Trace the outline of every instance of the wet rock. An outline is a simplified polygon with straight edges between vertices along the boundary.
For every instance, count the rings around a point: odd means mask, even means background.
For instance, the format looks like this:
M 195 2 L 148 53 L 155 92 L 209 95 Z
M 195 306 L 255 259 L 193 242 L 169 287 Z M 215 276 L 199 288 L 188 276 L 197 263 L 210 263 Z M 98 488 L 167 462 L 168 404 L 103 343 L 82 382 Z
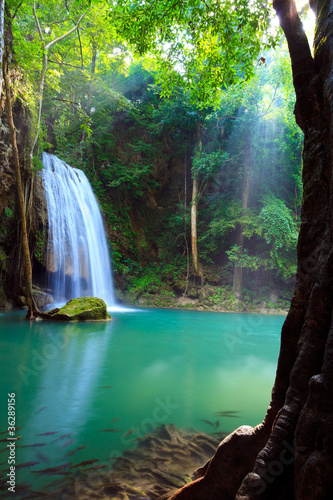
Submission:
M 100 321 L 111 320 L 111 317 L 108 312 L 105 302 L 101 299 L 94 297 L 82 297 L 80 298 L 75 298 L 69 301 L 65 306 L 60 309 L 57 308 L 49 311 L 46 315 L 42 315 L 45 319 L 49 319 L 57 321 L 88 321 L 86 320 Z
M 39 309 L 43 309 L 48 305 L 53 304 L 54 301 L 52 296 L 47 293 L 36 287 L 33 287 L 33 292 L 32 294 L 37 306 Z

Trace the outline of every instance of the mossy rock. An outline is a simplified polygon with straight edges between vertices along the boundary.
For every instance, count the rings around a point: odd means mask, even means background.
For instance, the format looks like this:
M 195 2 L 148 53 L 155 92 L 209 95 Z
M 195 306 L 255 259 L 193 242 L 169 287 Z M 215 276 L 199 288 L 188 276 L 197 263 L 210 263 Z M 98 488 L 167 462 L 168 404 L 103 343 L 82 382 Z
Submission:
M 106 321 L 111 320 L 111 316 L 109 314 L 105 303 L 102 299 L 94 297 L 82 297 L 80 298 L 75 298 L 66 303 L 66 305 L 59 309 L 58 308 L 50 310 L 47 315 L 48 319 L 59 321 Z
M 194 299 L 198 298 L 198 291 L 194 288 L 190 288 L 188 291 L 187 296 L 192 299 Z

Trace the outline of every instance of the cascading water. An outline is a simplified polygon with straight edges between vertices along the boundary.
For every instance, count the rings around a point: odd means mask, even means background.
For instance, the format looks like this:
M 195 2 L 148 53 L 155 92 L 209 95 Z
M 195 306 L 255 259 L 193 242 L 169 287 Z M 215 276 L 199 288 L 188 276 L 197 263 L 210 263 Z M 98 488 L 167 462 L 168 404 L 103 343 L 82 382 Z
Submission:
M 91 187 L 87 178 L 81 170 L 71 167 L 52 154 L 43 153 L 43 167 L 42 175 L 47 204 L 48 216 L 48 232 L 47 265 L 49 284 L 53 294 L 55 302 L 62 303 L 72 298 L 84 296 L 95 296 L 103 299 L 109 307 L 115 305 L 110 260 L 101 213 Z

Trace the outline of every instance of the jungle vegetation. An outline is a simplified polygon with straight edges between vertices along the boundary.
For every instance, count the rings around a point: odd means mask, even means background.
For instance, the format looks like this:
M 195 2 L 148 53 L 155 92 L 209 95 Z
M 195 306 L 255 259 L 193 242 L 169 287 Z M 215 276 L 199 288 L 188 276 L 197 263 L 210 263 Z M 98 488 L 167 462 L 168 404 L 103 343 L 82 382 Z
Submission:
M 250 10 L 242 0 L 226 26 L 224 20 L 229 2 L 223 7 L 211 1 L 214 16 L 206 12 L 202 2 L 176 2 L 180 12 L 173 11 L 171 22 L 178 16 L 185 15 L 174 29 L 163 27 L 163 12 L 136 12 L 130 2 L 118 2 L 115 8 L 104 2 L 7 2 L 7 15 L 12 28 L 15 73 L 12 82 L 19 98 L 31 112 L 30 144 L 31 169 L 37 172 L 41 167 L 42 150 L 53 152 L 68 163 L 85 171 L 98 198 L 107 228 L 116 280 L 121 296 L 133 301 L 142 295 L 157 294 L 197 296 L 200 285 L 213 285 L 213 302 L 231 304 L 241 298 L 250 306 L 259 287 L 264 297 L 269 289 L 278 289 L 271 307 L 286 307 L 290 298 L 296 270 L 296 244 L 299 227 L 302 192 L 301 179 L 301 152 L 303 136 L 293 117 L 294 92 L 286 43 L 276 28 L 269 28 L 271 12 L 268 5 L 263 10 L 257 2 Z M 32 237 L 35 276 L 39 272 L 44 259 L 41 237 L 46 232 L 41 225 Z M 198 28 L 182 36 L 186 15 L 197 21 Z M 205 41 L 202 34 L 207 28 L 211 24 Z M 232 26 L 240 27 L 236 37 Z
M 281 347 L 272 397 L 264 421 L 255 428 L 241 427 L 222 442 L 211 461 L 201 469 L 198 479 L 171 495 L 171 499 L 304 500 L 326 500 L 332 497 L 332 313 L 333 309 L 332 236 L 332 49 L 333 25 L 330 0 L 311 0 L 316 22 L 313 52 L 302 23 L 295 0 L 272 1 L 288 44 L 289 56 L 271 21 L 270 3 L 261 1 L 169 0 L 150 2 L 122 0 L 111 2 L 52 1 L 35 3 L 13 0 L 6 3 L 5 23 L 0 22 L 5 35 L 5 96 L 13 106 L 15 125 L 19 131 L 25 200 L 29 209 L 28 181 L 40 167 L 40 152 L 46 148 L 86 171 L 99 198 L 106 222 L 117 272 L 124 286 L 155 292 L 163 283 L 182 294 L 190 284 L 215 282 L 233 287 L 233 297 L 239 297 L 252 279 L 257 290 L 263 277 L 286 280 L 296 272 L 294 292 L 281 335 Z M 16 223 L 14 205 L 3 196 L 0 201 L 3 213 L 1 271 L 7 273 L 8 247 L 15 238 L 10 226 Z M 35 261 L 43 261 L 41 241 L 31 238 Z M 300 173 L 302 136 L 293 119 L 293 103 L 296 97 L 294 116 L 304 135 L 302 179 Z M 29 114 L 29 128 L 18 120 Z M 293 453 L 283 463 L 287 449 Z M 294 259 L 297 239 L 297 269 Z M 292 84 L 289 71 L 290 61 L 293 75 Z

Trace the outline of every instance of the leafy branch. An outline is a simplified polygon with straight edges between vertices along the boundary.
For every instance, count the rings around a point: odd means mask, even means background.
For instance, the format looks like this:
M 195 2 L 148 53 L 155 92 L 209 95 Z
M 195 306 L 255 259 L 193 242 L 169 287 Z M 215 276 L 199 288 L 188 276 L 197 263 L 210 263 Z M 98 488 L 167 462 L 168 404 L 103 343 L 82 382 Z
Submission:
M 33 13 L 36 25 L 43 47 L 43 65 L 40 80 L 38 94 L 38 110 L 37 127 L 36 134 L 34 140 L 32 144 L 30 156 L 32 161 L 33 154 L 37 141 L 39 137 L 40 129 L 41 115 L 43 99 L 44 86 L 45 76 L 47 68 L 48 62 L 48 52 L 51 47 L 58 42 L 64 39 L 76 30 L 77 30 L 81 21 L 85 14 L 85 12 L 81 15 L 77 23 L 74 27 L 64 34 L 58 37 L 46 44 L 42 31 L 38 18 L 36 10 L 36 5 L 34 0 L 33 9 Z

